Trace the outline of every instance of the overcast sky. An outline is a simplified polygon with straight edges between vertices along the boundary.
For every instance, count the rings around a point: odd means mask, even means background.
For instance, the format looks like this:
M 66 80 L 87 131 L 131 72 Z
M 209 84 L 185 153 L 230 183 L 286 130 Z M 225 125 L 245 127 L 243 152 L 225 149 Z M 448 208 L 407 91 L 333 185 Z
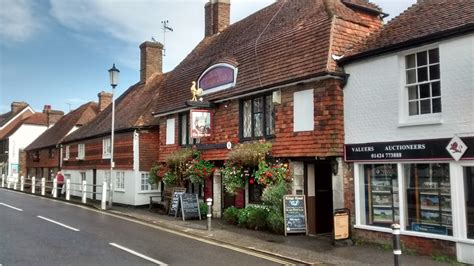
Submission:
M 97 93 L 103 90 L 110 91 L 107 70 L 115 63 L 120 70 L 120 82 L 115 93 L 120 94 L 139 80 L 139 44 L 152 38 L 162 42 L 164 38 L 161 21 L 167 20 L 174 31 L 166 33 L 166 53 L 163 64 L 164 71 L 170 71 L 193 49 L 204 36 L 204 5 L 207 0 L 0 0 L 0 113 L 9 112 L 11 101 L 26 101 L 37 111 L 41 111 L 45 104 L 66 112 L 92 100 L 97 101 Z M 274 2 L 274 0 L 231 0 L 231 24 Z M 374 0 L 382 9 L 392 17 L 397 15 L 416 1 L 414 0 Z

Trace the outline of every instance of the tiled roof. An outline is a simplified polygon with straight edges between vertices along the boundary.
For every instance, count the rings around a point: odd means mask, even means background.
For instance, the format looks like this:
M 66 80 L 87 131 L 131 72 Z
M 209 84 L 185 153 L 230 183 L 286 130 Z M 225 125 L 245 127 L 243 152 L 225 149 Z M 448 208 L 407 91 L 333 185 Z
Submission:
M 98 104 L 94 102 L 89 102 L 72 111 L 63 117 L 50 128 L 47 130 L 28 146 L 25 150 L 29 150 L 38 149 L 46 147 L 55 146 L 74 128 L 74 126 L 84 125 L 95 117 L 99 111 L 98 108 Z
M 150 126 L 153 125 L 154 118 L 151 116 L 150 104 L 157 97 L 156 90 L 158 88 L 157 83 L 160 83 L 165 75 L 161 74 L 155 74 L 145 83 L 138 83 L 132 86 L 119 97 L 115 102 L 115 130 L 117 131 L 130 129 Z M 78 140 L 89 138 L 106 134 L 110 134 L 111 128 L 112 103 L 106 109 L 101 112 L 91 121 L 66 137 L 62 142 L 72 142 Z
M 2 114 L 0 114 L 0 127 L 1 127 L 11 120 L 13 118 L 19 113 L 29 106 L 24 106 L 26 107 L 22 108 L 16 112 L 14 112 L 10 111 Z
M 336 65 L 329 62 L 332 23 L 335 18 L 352 22 L 362 25 L 366 23 L 352 8 L 339 0 L 284 0 L 278 1 L 238 22 L 231 25 L 222 32 L 203 39 L 187 57 L 172 71 L 168 74 L 166 79 L 161 83 L 160 96 L 154 104 L 152 110 L 156 113 L 164 113 L 185 107 L 185 101 L 191 98 L 190 92 L 191 82 L 197 80 L 206 69 L 214 64 L 224 62 L 234 62 L 234 66 L 238 68 L 237 82 L 234 88 L 218 92 L 205 96 L 206 100 L 216 100 L 258 90 L 322 75 L 329 72 L 339 71 Z M 363 3 L 374 8 L 365 0 L 353 0 L 359 4 Z
M 47 115 L 43 113 L 34 113 L 34 114 L 23 120 L 23 124 L 43 125 L 48 126 Z
M 470 32 L 474 31 L 474 0 L 427 0 L 413 5 L 398 16 L 394 18 L 386 24 L 380 32 L 371 36 L 363 45 L 352 51 L 350 56 L 341 61 L 349 61 L 405 47 L 434 41 L 454 34 L 458 34 L 462 32 Z

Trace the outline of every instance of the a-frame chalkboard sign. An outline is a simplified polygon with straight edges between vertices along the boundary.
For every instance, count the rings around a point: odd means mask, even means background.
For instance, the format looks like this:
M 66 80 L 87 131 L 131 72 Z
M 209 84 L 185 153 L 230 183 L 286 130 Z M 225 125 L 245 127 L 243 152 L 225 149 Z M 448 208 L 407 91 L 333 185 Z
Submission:
M 183 222 L 187 219 L 199 218 L 201 221 L 201 215 L 199 205 L 198 195 L 196 194 L 184 193 L 185 194 L 180 194 L 180 200 L 178 206 L 178 211 L 180 208 L 182 215 Z
M 289 233 L 308 233 L 307 227 L 306 210 L 306 201 L 304 195 L 285 195 L 283 200 L 284 210 L 285 235 L 285 236 Z
M 177 187 L 173 189 L 172 197 L 169 204 L 170 204 L 168 215 L 177 217 L 178 213 L 179 203 L 180 199 L 180 195 L 184 194 L 186 189 L 185 188 Z

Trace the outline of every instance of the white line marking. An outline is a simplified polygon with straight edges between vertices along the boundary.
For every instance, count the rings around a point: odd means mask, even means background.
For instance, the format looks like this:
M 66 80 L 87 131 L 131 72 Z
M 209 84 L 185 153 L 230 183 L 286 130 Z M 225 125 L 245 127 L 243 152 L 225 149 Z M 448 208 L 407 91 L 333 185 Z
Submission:
M 77 231 L 81 231 L 80 230 L 61 223 L 42 216 L 36 216 L 39 218 L 50 222 L 64 227 L 77 232 Z
M 162 262 L 154 259 L 142 254 L 127 248 L 119 245 L 115 243 L 108 243 L 111 245 L 115 247 L 125 251 L 134 255 L 142 258 L 159 265 L 169 265 L 167 264 Z
M 0 203 L 0 205 L 2 205 L 9 208 L 22 212 L 20 211 L 24 211 L 23 210 L 12 206 L 4 203 Z

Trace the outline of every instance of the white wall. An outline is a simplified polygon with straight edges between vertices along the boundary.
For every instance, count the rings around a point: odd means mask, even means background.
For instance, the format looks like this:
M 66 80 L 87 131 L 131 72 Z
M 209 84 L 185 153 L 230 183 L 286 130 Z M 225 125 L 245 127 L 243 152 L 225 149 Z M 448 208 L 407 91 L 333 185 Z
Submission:
M 409 125 L 401 123 L 400 112 L 401 100 L 405 100 L 401 95 L 404 88 L 404 56 L 407 51 L 371 58 L 346 65 L 345 70 L 350 76 L 344 90 L 344 108 L 345 144 L 423 139 L 450 138 L 457 134 L 463 136 L 474 135 L 474 34 L 465 36 L 447 40 L 428 46 L 429 48 L 438 47 L 440 56 L 442 117 L 439 123 L 427 125 Z
M 34 125 L 22 124 L 9 138 L 9 161 L 8 172 L 11 176 L 12 171 L 11 164 L 19 164 L 19 150 L 25 148 L 32 142 L 48 128 L 45 126 Z

